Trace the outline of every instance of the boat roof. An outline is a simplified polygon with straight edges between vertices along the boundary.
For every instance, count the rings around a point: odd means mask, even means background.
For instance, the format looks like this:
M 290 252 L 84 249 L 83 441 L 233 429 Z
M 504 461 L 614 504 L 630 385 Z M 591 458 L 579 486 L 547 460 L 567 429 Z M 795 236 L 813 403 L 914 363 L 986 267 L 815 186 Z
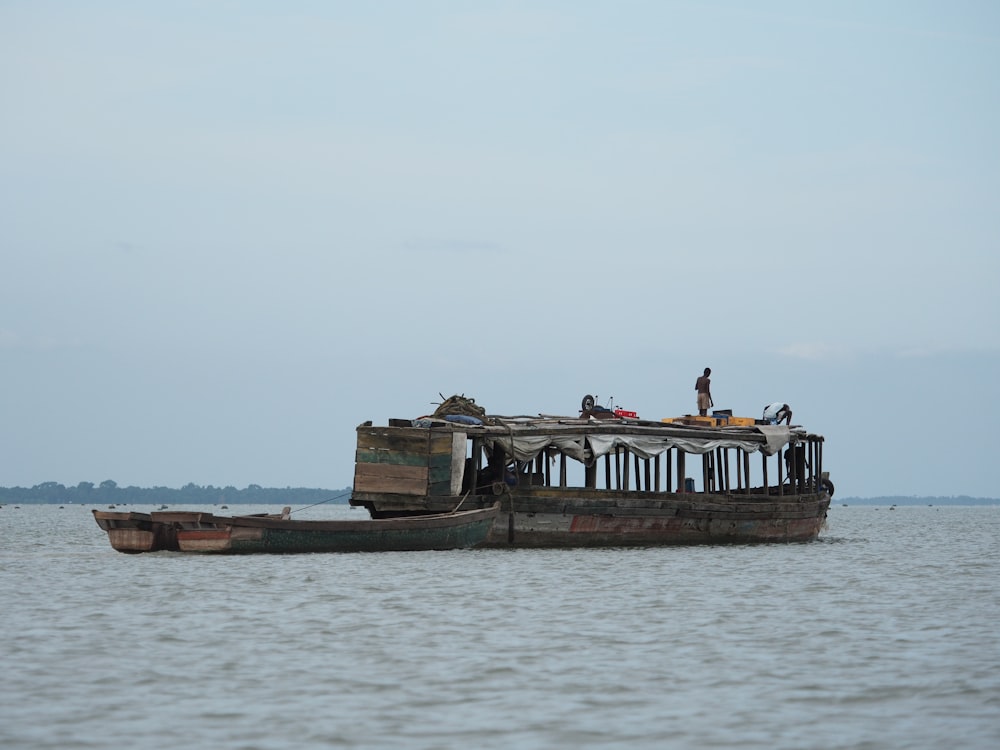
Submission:
M 487 415 L 483 418 L 471 418 L 466 415 L 450 415 L 442 417 L 424 417 L 413 420 L 390 420 L 390 427 L 409 427 L 438 429 L 467 433 L 469 438 L 481 438 L 489 445 L 497 444 L 509 454 L 521 460 L 529 460 L 548 447 L 554 447 L 571 456 L 582 460 L 611 453 L 623 447 L 648 459 L 674 447 L 689 453 L 704 454 L 722 447 L 774 455 L 787 443 L 804 441 L 823 442 L 823 436 L 810 433 L 801 426 L 755 424 L 744 426 L 703 425 L 669 421 L 654 421 L 631 418 L 585 418 L 541 414 L 536 416 Z

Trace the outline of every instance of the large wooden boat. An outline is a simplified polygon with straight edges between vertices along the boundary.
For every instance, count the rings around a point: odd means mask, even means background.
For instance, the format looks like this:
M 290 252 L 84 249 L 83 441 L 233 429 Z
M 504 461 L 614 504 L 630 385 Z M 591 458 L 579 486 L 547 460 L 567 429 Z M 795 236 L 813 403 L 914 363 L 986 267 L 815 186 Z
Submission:
M 376 520 L 298 520 L 260 516 L 229 517 L 206 516 L 180 526 L 176 531 L 179 548 L 183 552 L 240 554 L 253 553 L 356 552 L 446 550 L 477 547 L 484 542 L 498 514 L 499 502 L 481 509 L 422 516 Z
M 351 505 L 366 507 L 373 518 L 391 518 L 441 512 L 462 502 L 464 507 L 488 507 L 500 500 L 501 514 L 486 540 L 487 546 L 552 547 L 780 542 L 805 542 L 819 537 L 834 489 L 823 467 L 823 437 L 796 426 L 776 426 L 727 414 L 648 421 L 606 410 L 574 416 L 505 417 L 460 412 L 416 420 L 392 419 L 386 427 L 366 422 L 357 428 L 356 463 Z

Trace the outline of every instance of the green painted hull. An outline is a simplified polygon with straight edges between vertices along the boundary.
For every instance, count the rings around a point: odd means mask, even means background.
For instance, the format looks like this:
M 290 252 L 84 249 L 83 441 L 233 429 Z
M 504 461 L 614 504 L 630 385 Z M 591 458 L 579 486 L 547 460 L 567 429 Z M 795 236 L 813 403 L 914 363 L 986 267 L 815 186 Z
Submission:
M 346 521 L 305 521 L 260 517 L 204 517 L 196 528 L 182 528 L 177 531 L 178 544 L 181 552 L 220 554 L 350 552 L 413 551 L 459 549 L 477 547 L 484 543 L 498 514 L 498 505 L 486 509 L 447 514 L 376 520 Z

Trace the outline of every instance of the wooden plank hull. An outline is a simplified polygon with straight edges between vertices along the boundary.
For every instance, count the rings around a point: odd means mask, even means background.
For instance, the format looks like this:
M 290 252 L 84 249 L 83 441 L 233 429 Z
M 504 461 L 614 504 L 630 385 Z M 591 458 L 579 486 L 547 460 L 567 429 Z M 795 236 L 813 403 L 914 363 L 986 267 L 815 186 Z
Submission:
M 227 554 L 276 553 L 413 551 L 475 548 L 486 541 L 499 511 L 499 506 L 495 504 L 491 507 L 465 512 L 380 520 L 342 521 L 302 521 L 255 517 L 204 517 L 197 527 L 177 529 L 179 549 L 183 552 Z
M 826 493 L 754 499 L 740 497 L 678 493 L 596 493 L 581 489 L 546 488 L 520 488 L 502 498 L 500 515 L 485 543 L 488 547 L 593 547 L 760 543 L 769 542 L 804 542 L 816 539 L 824 526 L 830 498 Z M 440 499 L 427 497 L 421 503 L 410 497 L 373 496 L 355 493 L 356 502 L 367 505 L 376 517 L 434 510 Z M 470 498 L 465 503 L 492 502 L 495 498 Z
M 488 541 L 488 547 L 592 547 L 762 543 L 767 542 L 805 542 L 818 538 L 826 516 L 795 519 L 768 518 L 752 519 L 733 519 L 722 516 L 699 518 L 677 516 L 670 518 L 636 515 L 616 516 L 567 514 L 517 514 L 513 515 L 512 534 L 510 524 L 505 535 L 502 525 L 503 517 Z
M 179 551 L 177 532 L 183 526 L 193 526 L 198 524 L 202 518 L 211 517 L 211 514 L 194 511 L 155 511 L 150 513 L 128 512 L 115 512 L 92 510 L 95 520 L 100 528 L 107 532 L 112 549 L 128 554 L 163 551 Z
M 176 535 L 177 522 L 204 515 L 196 512 L 157 512 L 149 513 L 127 512 L 115 512 L 92 510 L 93 514 L 99 527 L 107 532 L 110 544 L 115 550 L 125 553 L 136 553 L 162 551 L 174 551 L 179 550 Z

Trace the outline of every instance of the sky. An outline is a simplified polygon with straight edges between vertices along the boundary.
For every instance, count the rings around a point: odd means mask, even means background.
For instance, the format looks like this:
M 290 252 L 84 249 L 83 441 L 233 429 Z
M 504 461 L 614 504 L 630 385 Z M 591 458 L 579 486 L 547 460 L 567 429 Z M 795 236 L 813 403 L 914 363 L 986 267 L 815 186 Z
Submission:
M 614 2 L 76 2 L 6 0 L 0 11 L 0 486 L 115 481 L 121 486 L 344 487 L 352 483 L 356 425 L 429 414 L 444 395 L 465 394 L 493 414 L 576 414 L 585 393 L 656 419 L 695 412 L 695 378 L 710 366 L 715 407 L 754 417 L 771 401 L 788 401 L 797 423 L 825 436 L 824 462 L 841 496 L 1000 496 L 996 481 L 1000 367 L 1000 4 L 992 2 L 690 2 L 621 0 Z

